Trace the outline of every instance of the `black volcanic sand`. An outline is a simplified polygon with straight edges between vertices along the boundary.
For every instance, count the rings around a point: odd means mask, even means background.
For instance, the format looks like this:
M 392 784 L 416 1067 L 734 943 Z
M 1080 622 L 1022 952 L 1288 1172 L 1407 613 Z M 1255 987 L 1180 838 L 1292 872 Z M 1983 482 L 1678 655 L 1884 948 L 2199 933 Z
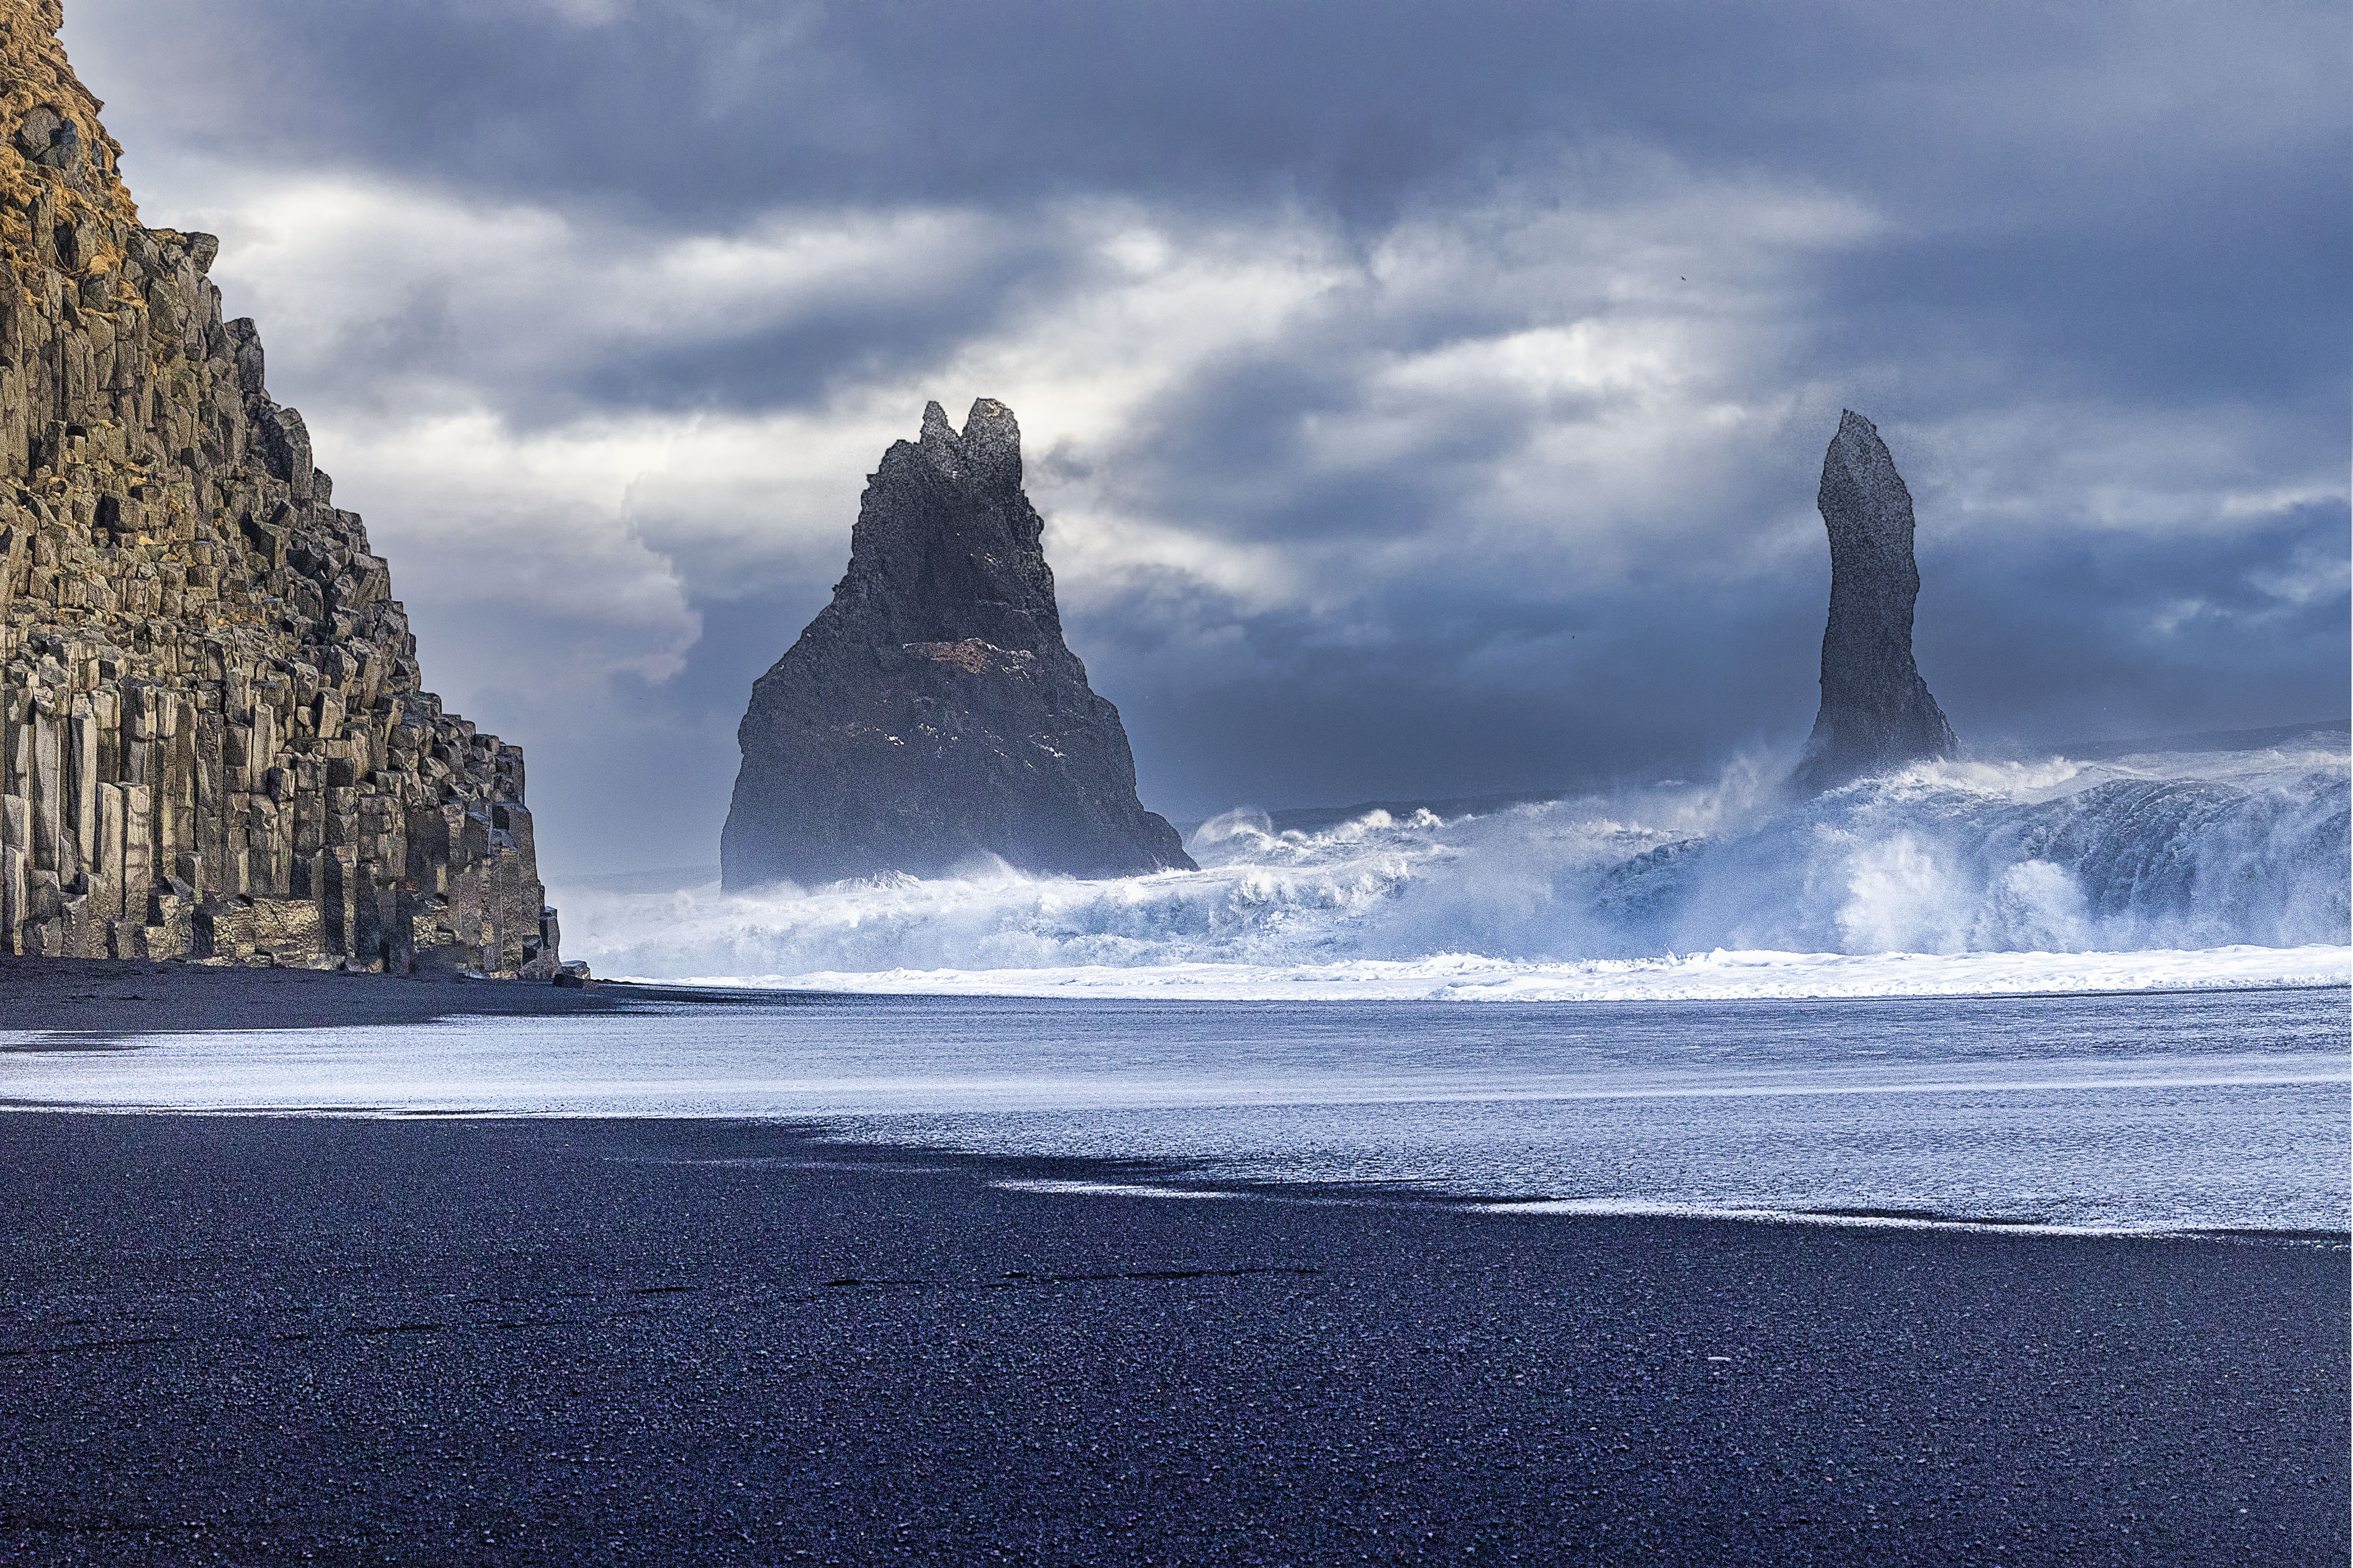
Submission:
M 564 1014 L 610 1010 L 632 1000 L 659 1001 L 687 994 L 652 987 L 599 983 L 584 989 L 512 981 L 470 981 L 453 975 L 399 977 L 276 968 L 231 968 L 164 961 L 72 960 L 0 955 L 0 1030 L 59 1031 L 78 1037 L 71 1045 L 138 1034 L 203 1030 L 282 1029 L 420 1023 L 442 1016 Z M 705 1005 L 727 998 L 699 991 L 691 998 Z
M 1137 1181 L 1162 1172 L 845 1149 L 789 1128 L 733 1122 L 360 1120 L 16 1112 L 1 1116 L 0 1561 L 114 1563 L 2328 1563 L 2348 1551 L 2348 1253 L 2312 1240 L 2104 1239 L 1472 1213 L 1430 1201 L 1314 1194 L 1193 1201 L 1001 1190 L 1006 1176 Z

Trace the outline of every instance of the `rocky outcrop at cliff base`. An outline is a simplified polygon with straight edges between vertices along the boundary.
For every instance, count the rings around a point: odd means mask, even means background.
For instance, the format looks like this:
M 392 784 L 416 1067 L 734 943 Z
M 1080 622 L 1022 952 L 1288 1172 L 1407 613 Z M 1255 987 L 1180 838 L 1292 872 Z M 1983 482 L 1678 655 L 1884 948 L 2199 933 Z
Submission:
M 447 712 L 422 685 L 414 637 L 358 514 L 337 508 L 301 415 L 270 398 L 255 323 L 222 318 L 212 237 L 143 226 L 118 174 L 116 145 L 53 36 L 62 17 L 54 0 L 0 0 L 0 951 L 67 956 L 168 957 L 403 970 L 423 963 L 501 974 L 548 975 L 557 969 L 557 929 L 538 881 L 521 752 Z

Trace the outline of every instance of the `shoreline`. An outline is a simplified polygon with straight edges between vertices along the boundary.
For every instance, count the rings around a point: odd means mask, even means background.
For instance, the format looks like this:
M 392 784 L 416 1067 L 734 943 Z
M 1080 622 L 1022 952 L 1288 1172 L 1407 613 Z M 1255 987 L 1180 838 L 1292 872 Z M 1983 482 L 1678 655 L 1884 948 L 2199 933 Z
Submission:
M 63 1049 L 127 1035 L 308 1028 L 422 1023 L 443 1017 L 558 1016 L 615 1012 L 647 1003 L 770 1006 L 854 1001 L 881 1004 L 1071 1002 L 1238 1008 L 1270 1005 L 1493 1005 L 1553 1007 L 1777 1005 L 1998 1002 L 2102 996 L 2123 998 L 2353 990 L 2341 980 L 2147 986 L 2136 989 L 1650 996 L 1389 995 L 1373 992 L 1324 994 L 1304 988 L 1266 996 L 1204 994 L 1178 985 L 963 990 L 847 986 L 838 989 L 712 982 L 600 978 L 579 989 L 537 982 L 439 975 L 394 976 L 289 968 L 241 968 L 153 960 L 59 959 L 0 954 L 0 1029 L 57 1034 L 66 1040 L 0 1049 Z M 873 982 L 882 976 L 842 974 L 840 980 Z
M 396 976 L 291 968 L 215 966 L 153 960 L 58 959 L 0 954 L 0 1029 L 56 1033 L 71 1038 L 28 1048 L 60 1049 L 124 1035 L 257 1030 L 297 1030 L 338 1026 L 427 1023 L 441 1017 L 560 1016 L 617 1011 L 633 1003 L 686 1000 L 723 1004 L 725 997 L 653 984 L 597 981 L 579 989 L 543 982 L 437 975 Z
M 793 975 L 695 976 L 674 984 L 779 994 L 863 994 L 1042 1000 L 1060 998 L 1212 1004 L 1402 1002 L 1422 1001 L 1501 1005 L 1694 1004 L 1976 1000 L 2353 988 L 2353 947 L 2231 948 L 2196 952 L 1896 953 L 1862 955 L 1773 952 L 1527 963 L 1449 955 L 1406 961 L 1371 960 L 1274 965 L 1194 962 L 1139 966 L 1086 965 L 1043 969 L 825 971 Z M 2152 963 L 2205 960 L 2204 973 L 2182 968 L 2149 973 Z
M 1644 1216 L 1506 1215 L 1330 1193 L 1294 1202 L 1173 1201 L 1132 1191 L 1176 1173 L 1139 1162 L 995 1158 L 843 1142 L 789 1126 L 737 1121 L 276 1117 L 45 1111 L 0 1115 L 0 1194 L 16 1222 L 1 1240 L 0 1554 L 32 1563 L 635 1562 L 737 1563 L 966 1560 L 997 1549 L 1033 1562 L 1659 1561 L 2309 1563 L 2344 1554 L 2348 1528 L 2347 1248 L 2288 1241 L 1971 1234 Z

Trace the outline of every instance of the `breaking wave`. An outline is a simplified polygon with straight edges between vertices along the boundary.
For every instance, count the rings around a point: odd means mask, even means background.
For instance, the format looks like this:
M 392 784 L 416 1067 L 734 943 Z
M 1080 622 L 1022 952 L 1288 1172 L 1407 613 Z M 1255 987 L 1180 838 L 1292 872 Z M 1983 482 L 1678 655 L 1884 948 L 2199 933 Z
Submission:
M 1798 803 L 1779 790 L 1780 766 L 1756 758 L 1708 785 L 1676 784 L 1459 816 L 1375 811 L 1321 832 L 1279 831 L 1263 813 L 1238 809 L 1198 827 L 1188 845 L 1201 869 L 1101 881 L 1028 878 L 999 866 L 939 880 L 892 878 L 732 896 L 711 886 L 657 895 L 565 890 L 567 945 L 602 973 L 655 978 L 947 989 L 1193 988 L 1196 994 L 1257 994 L 1266 985 L 1403 994 L 1621 994 L 1624 976 L 1651 976 L 1641 994 L 1682 994 L 1658 978 L 1715 973 L 1694 994 L 1725 994 L 1724 975 L 1748 971 L 1749 994 L 1833 994 L 1907 992 L 2342 979 L 2342 954 L 2284 969 L 2213 950 L 2337 950 L 2353 939 L 2348 879 L 2353 800 L 2343 739 L 2325 733 L 2289 749 L 2085 761 L 1922 764 Z M 2204 964 L 2118 963 L 2115 955 L 2202 952 Z M 1946 955 L 1942 967 L 1862 961 L 1862 955 Z M 2032 963 L 1985 961 L 1996 954 L 2047 955 Z

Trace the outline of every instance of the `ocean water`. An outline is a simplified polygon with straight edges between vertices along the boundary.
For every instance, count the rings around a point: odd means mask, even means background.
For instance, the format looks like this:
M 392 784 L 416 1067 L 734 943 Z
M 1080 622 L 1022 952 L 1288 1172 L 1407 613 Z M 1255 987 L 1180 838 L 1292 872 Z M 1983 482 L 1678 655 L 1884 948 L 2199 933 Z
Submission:
M 1199 871 L 1100 881 L 1027 878 L 993 865 L 934 881 L 893 878 L 730 897 L 713 887 L 624 894 L 559 889 L 570 952 L 609 974 L 700 984 L 684 1000 L 641 1000 L 609 1016 L 451 1020 L 394 1029 L 163 1034 L 94 1051 L 0 1034 L 0 1103 L 301 1113 L 744 1117 L 802 1123 L 851 1142 L 1109 1162 L 1076 1184 L 1225 1202 L 1273 1193 L 1436 1194 L 1535 1215 L 1609 1211 L 1734 1214 L 1815 1223 L 1967 1225 L 2121 1231 L 2348 1231 L 2353 917 L 2348 759 L 2342 732 L 2262 751 L 1921 766 L 1794 803 L 1764 761 L 1713 781 L 1455 817 L 1371 812 L 1321 832 L 1279 832 L 1261 813 L 1230 812 L 1192 835 Z
M 1200 870 L 1096 881 L 1033 878 L 986 864 L 945 879 L 888 878 L 732 896 L 712 886 L 628 894 L 560 888 L 567 949 L 603 974 L 822 990 L 1250 998 L 1580 1000 L 1950 994 L 2345 983 L 2353 949 L 2353 815 L 2344 735 L 2340 731 L 2285 747 L 2222 753 L 2157 753 L 2098 761 L 1925 764 L 1800 803 L 1781 795 L 1781 764 L 1759 758 L 1714 780 L 1449 818 L 1375 811 L 1322 832 L 1276 832 L 1264 814 L 1240 809 L 1202 826 L 1188 841 Z
M 1016 1184 L 1240 1202 L 1270 1194 L 1440 1194 L 1535 1215 L 1599 1212 L 1723 1214 L 1820 1223 L 1994 1226 L 2105 1231 L 2347 1231 L 2353 1068 L 2344 987 L 2020 997 L 1651 1003 L 1198 1002 L 744 993 L 639 1005 L 610 1016 L 448 1021 L 394 1028 L 160 1034 L 91 1051 L 28 1034 L 0 1036 L 0 1100 L 20 1105 L 327 1114 L 744 1117 L 799 1123 L 849 1142 L 1111 1162 L 1084 1174 Z

